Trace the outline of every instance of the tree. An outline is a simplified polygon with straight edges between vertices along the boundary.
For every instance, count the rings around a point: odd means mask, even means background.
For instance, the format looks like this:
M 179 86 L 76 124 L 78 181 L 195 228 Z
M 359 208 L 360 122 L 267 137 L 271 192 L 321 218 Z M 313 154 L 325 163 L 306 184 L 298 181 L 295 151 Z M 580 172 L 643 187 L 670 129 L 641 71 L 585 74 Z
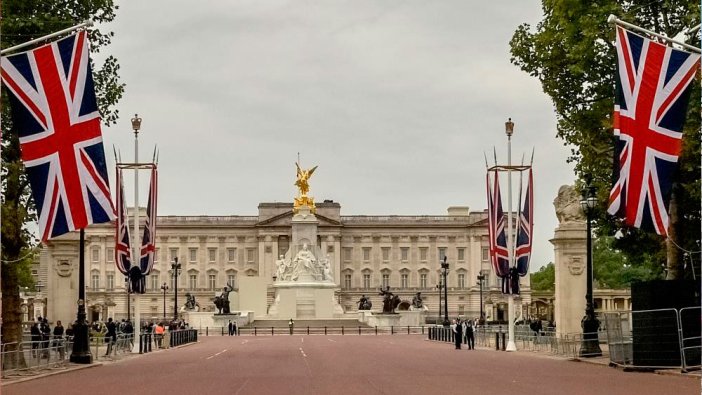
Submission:
M 534 291 L 551 291 L 555 290 L 555 266 L 553 262 L 549 262 L 546 266 L 541 267 L 538 272 L 532 273 L 530 275 L 531 289 Z
M 2 291 L 2 341 L 12 347 L 12 343 L 21 341 L 19 286 L 31 286 L 31 277 L 27 274 L 33 257 L 31 253 L 37 242 L 26 225 L 35 219 L 36 215 L 23 165 L 20 159 L 20 149 L 17 132 L 13 130 L 7 102 L 8 93 L 6 90 L 2 96 L 2 224 L 2 263 L 1 267 Z M 69 2 L 58 0 L 6 0 L 2 3 L 2 48 L 7 48 L 77 24 L 89 18 L 98 23 L 106 23 L 114 20 L 116 7 L 111 0 L 77 0 Z M 122 95 L 125 86 L 119 82 L 117 60 L 110 55 L 99 67 L 93 67 L 98 105 L 105 124 L 115 123 L 119 113 L 113 108 Z M 96 53 L 111 42 L 113 32 L 103 33 L 98 29 L 90 29 L 91 53 Z M 4 361 L 10 364 L 21 364 L 23 361 Z
M 700 7 L 699 1 L 685 0 L 651 1 L 647 0 L 541 0 L 545 18 L 534 29 L 528 24 L 519 25 L 510 42 L 513 64 L 540 80 L 544 92 L 551 97 L 557 116 L 557 136 L 572 147 L 570 161 L 575 163 L 576 175 L 582 180 L 585 173 L 593 174 L 593 183 L 598 189 L 599 206 L 605 208 L 611 186 L 612 164 L 611 149 L 613 145 L 612 126 L 615 62 L 614 28 L 606 22 L 609 14 L 614 14 L 625 20 L 643 27 L 672 36 L 699 23 Z M 700 219 L 700 120 L 699 107 L 694 104 L 688 107 L 688 116 L 684 129 L 683 146 L 672 192 L 669 238 L 687 250 L 698 251 Z M 617 220 L 600 211 L 596 220 L 599 234 L 612 235 L 621 229 L 625 236 L 616 243 L 635 266 L 639 261 L 631 258 L 644 250 L 651 259 L 662 259 L 661 263 L 667 262 L 669 278 L 681 278 L 682 259 L 678 249 L 669 241 L 667 245 L 661 237 L 635 229 L 625 227 Z M 700 103 L 700 87 L 698 83 L 692 83 L 690 103 Z M 691 37 L 690 43 L 699 46 L 699 37 Z M 660 254 L 667 249 L 667 256 Z
M 646 252 L 639 254 L 636 258 L 636 264 L 632 264 L 630 259 L 618 249 L 614 247 L 616 239 L 610 236 L 601 236 L 594 240 L 593 247 L 593 260 L 594 280 L 596 284 L 596 288 L 605 289 L 622 289 L 629 288 L 632 282 L 649 280 L 660 278 L 662 273 L 662 266 L 657 263 L 658 258 Z

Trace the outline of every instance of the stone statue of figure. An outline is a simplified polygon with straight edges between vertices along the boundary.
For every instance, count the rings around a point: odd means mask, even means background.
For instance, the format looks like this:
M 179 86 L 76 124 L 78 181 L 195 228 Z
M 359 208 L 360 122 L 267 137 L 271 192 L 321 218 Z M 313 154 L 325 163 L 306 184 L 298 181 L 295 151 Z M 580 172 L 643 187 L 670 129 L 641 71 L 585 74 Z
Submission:
M 412 301 L 412 306 L 417 309 L 422 309 L 423 307 L 423 300 L 421 296 L 421 292 L 417 292 Z
M 316 166 L 310 169 L 306 170 L 300 168 L 299 163 L 296 162 L 297 174 L 297 179 L 295 184 L 298 188 L 301 196 L 306 196 L 309 191 L 309 186 L 308 181 L 318 166 Z
M 362 295 L 362 296 L 358 302 L 357 301 L 358 306 L 358 310 L 370 310 L 372 306 L 372 302 L 364 295 Z
M 218 314 L 230 314 L 229 293 L 234 289 L 228 282 L 219 296 L 214 297 L 214 303 L 218 310 Z
M 329 257 L 328 255 L 325 261 L 324 260 L 322 271 L 323 276 L 323 280 L 328 281 L 332 280 L 332 276 L 330 262 Z
M 278 281 L 285 281 L 287 280 L 289 276 L 286 276 L 286 273 L 290 267 L 290 265 L 285 261 L 284 256 L 285 255 L 280 255 L 279 259 L 276 262 L 277 268 L 276 273 L 275 275 Z
M 184 308 L 187 311 L 195 311 L 193 310 L 199 311 L 200 307 L 195 298 L 194 295 L 190 294 L 191 293 L 186 293 L 186 302 Z
M 554 204 L 556 213 L 559 223 L 578 222 L 585 222 L 586 219 L 580 204 L 580 197 L 574 186 L 568 185 L 563 185 L 558 189 L 558 194 L 553 203 Z
M 390 286 L 388 286 L 384 289 L 380 287 L 380 295 L 383 296 L 383 314 L 394 314 L 397 307 L 401 302 L 399 296 L 393 294 L 390 290 Z
M 290 280 L 296 281 L 300 275 L 307 273 L 307 274 L 311 274 L 315 272 L 316 266 L 316 259 L 312 253 L 308 248 L 306 242 L 303 246 L 302 250 L 299 251 L 296 256 L 293 260 L 294 266 L 293 272 Z

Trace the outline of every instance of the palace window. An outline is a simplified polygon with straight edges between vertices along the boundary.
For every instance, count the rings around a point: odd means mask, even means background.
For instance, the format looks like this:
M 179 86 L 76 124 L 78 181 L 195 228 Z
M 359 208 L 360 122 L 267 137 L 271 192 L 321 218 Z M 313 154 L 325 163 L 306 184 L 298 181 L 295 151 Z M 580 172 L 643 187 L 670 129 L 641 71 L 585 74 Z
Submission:
M 388 262 L 390 258 L 390 248 L 388 247 L 382 247 L 382 258 L 383 262 Z
M 427 288 L 427 274 L 425 273 L 420 273 L 420 288 Z
M 150 287 L 152 290 L 156 290 L 160 289 L 159 279 L 159 275 L 157 274 L 152 274 L 148 277 L 150 277 Z
M 208 248 L 208 259 L 209 263 L 215 263 L 216 261 L 216 257 L 217 249 L 215 248 Z
M 439 261 L 443 261 L 446 256 L 446 247 L 439 247 L 438 250 L 438 255 Z
M 352 248 L 348 247 L 344 247 L 343 250 L 344 262 L 351 262 L 352 258 Z
M 458 257 L 458 261 L 464 261 L 465 259 L 465 248 L 458 248 L 457 252 Z
M 100 277 L 99 273 L 94 272 L 91 277 L 91 288 L 94 289 L 99 289 L 100 287 Z
M 107 248 L 106 251 L 106 261 L 109 263 L 113 263 L 114 261 L 115 255 L 114 248 Z
M 481 257 L 482 261 L 488 261 L 489 259 L 489 248 L 487 247 L 483 247 L 481 250 Z
M 408 278 L 409 278 L 408 274 L 404 273 L 402 274 L 401 275 L 401 283 L 400 287 L 403 288 L 408 288 Z
M 389 286 L 389 279 L 390 275 L 386 273 L 382 274 L 382 287 L 385 288 Z
M 463 273 L 459 273 L 458 276 L 458 288 L 460 289 L 464 289 L 465 287 L 465 274 Z
M 178 248 L 170 248 L 169 251 L 169 262 L 175 262 L 176 258 L 178 258 L 179 250 Z
M 158 248 L 156 248 L 154 252 L 154 263 L 157 263 L 159 260 L 160 249 Z
M 189 261 L 190 263 L 194 263 L 197 262 L 197 255 L 198 249 L 196 248 L 189 248 Z
M 96 263 L 99 262 L 100 250 L 100 248 L 98 247 L 93 247 L 91 250 L 91 261 Z
M 369 247 L 363 247 L 363 261 L 366 262 L 370 261 L 370 256 L 371 248 Z
M 193 290 L 197 288 L 197 274 L 190 274 L 189 277 L 189 289 Z
M 366 289 L 370 289 L 371 287 L 371 275 L 367 273 L 365 274 L 363 274 L 363 288 Z
M 234 273 L 230 273 L 229 275 L 228 273 L 227 280 L 228 284 L 232 286 L 234 288 L 236 288 L 236 274 Z
M 216 288 L 216 274 L 209 274 L 208 277 L 208 289 L 211 290 L 215 290 Z
M 420 260 L 423 261 L 427 261 L 427 257 L 428 249 L 427 247 L 420 247 Z
M 344 277 L 344 288 L 346 289 L 350 289 L 352 286 L 352 277 L 350 274 L 346 274 Z
M 255 250 L 252 248 L 247 248 L 246 251 L 247 263 L 250 264 L 254 264 L 255 260 Z
M 405 262 L 408 261 L 409 252 L 409 248 L 407 247 L 401 247 L 401 261 Z
M 235 248 L 228 248 L 227 251 L 227 261 L 232 263 L 237 261 L 236 256 L 237 249 Z
M 114 288 L 114 274 L 107 274 L 106 279 L 106 286 L 107 290 L 113 290 Z

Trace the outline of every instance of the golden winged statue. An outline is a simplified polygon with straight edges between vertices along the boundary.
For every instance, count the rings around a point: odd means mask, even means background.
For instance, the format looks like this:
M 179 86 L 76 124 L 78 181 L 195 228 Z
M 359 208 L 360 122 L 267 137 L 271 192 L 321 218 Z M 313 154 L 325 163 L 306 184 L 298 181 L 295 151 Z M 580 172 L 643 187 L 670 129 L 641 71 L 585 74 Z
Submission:
M 308 206 L 313 214 L 316 208 L 312 197 L 308 197 L 307 194 L 309 191 L 309 185 L 308 181 L 318 166 L 314 166 L 313 168 L 305 170 L 300 167 L 299 163 L 296 162 L 297 175 L 297 179 L 295 183 L 299 190 L 299 195 L 294 201 L 294 211 L 296 214 L 301 206 Z

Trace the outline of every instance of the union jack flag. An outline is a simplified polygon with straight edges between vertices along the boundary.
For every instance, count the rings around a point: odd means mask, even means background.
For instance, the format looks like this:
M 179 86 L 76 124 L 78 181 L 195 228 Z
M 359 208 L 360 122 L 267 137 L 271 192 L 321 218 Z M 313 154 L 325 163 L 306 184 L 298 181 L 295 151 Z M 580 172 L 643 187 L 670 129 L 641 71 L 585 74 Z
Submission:
M 21 147 L 21 156 L 27 171 L 38 216 L 38 224 L 42 242 L 60 235 L 96 223 L 109 222 L 115 218 L 115 211 L 111 200 L 100 126 L 100 117 L 95 96 L 86 33 L 83 31 L 60 40 L 29 51 L 6 57 L 2 61 L 1 74 L 2 80 L 11 93 L 10 97 L 13 119 L 13 126 L 18 133 Z
M 155 251 L 155 241 L 157 196 L 157 170 L 155 166 L 152 169 L 149 194 L 149 199 L 147 204 L 147 208 L 145 224 L 140 253 L 140 267 L 142 275 L 148 275 L 153 267 Z
M 615 105 L 613 121 L 614 134 L 617 139 L 615 150 L 615 182 L 609 197 L 608 213 L 623 218 L 627 225 L 655 230 L 659 235 L 666 236 L 668 225 L 667 207 L 669 202 L 673 176 L 681 149 L 682 129 L 685 119 L 690 83 L 699 67 L 700 57 L 650 40 L 617 26 L 616 45 L 618 58 L 617 69 Z
M 115 238 L 116 242 L 115 253 L 115 260 L 117 268 L 123 275 L 127 276 L 131 267 L 131 253 L 129 231 L 129 225 L 127 220 L 125 203 L 124 202 L 124 192 L 122 174 L 122 170 L 118 168 L 117 173 L 116 182 L 118 186 L 118 191 L 116 199 L 117 210 L 116 233 Z
M 509 275 L 509 253 L 507 247 L 505 232 L 505 220 L 502 208 L 500 191 L 498 175 L 498 171 L 494 171 L 494 184 L 491 183 L 490 172 L 488 172 L 486 178 L 488 205 L 488 228 L 489 250 L 490 260 L 496 275 L 503 278 Z
M 516 246 L 515 251 L 516 261 L 516 265 L 519 276 L 524 276 L 528 274 L 529 262 L 532 249 L 533 220 L 532 216 L 533 210 L 533 177 L 532 170 L 529 169 L 528 179 L 523 208 L 518 215 L 519 221 L 516 239 Z

